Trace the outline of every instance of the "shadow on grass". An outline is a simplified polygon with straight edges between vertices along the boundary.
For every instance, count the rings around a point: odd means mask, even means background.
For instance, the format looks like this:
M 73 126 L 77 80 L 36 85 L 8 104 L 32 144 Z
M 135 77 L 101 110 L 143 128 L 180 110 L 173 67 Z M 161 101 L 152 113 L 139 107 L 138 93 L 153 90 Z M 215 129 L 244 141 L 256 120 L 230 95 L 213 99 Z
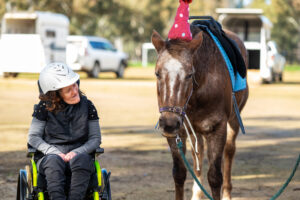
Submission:
M 276 83 L 274 84 L 283 85 L 300 85 L 300 81 L 284 81 L 281 83 Z
M 277 122 L 282 121 L 300 121 L 300 117 L 296 117 L 284 116 L 271 116 L 273 117 L 268 116 L 266 117 L 245 117 L 242 119 L 247 120 L 257 120 L 261 121 L 259 120 L 268 121 L 279 121 Z
M 278 129 L 273 127 L 265 127 L 247 126 L 247 135 L 239 134 L 237 144 L 241 139 L 244 143 L 263 140 L 277 140 L 277 144 L 262 144 L 259 146 L 248 146 L 239 148 L 236 153 L 233 170 L 233 197 L 243 199 L 268 199 L 275 194 L 288 177 L 294 165 L 299 153 L 299 140 L 300 136 L 297 130 Z M 174 185 L 172 175 L 172 161 L 170 151 L 168 148 L 156 150 L 137 150 L 134 146 L 125 148 L 105 148 L 105 153 L 98 157 L 102 167 L 106 168 L 112 172 L 111 178 L 112 192 L 114 199 L 131 199 L 135 200 L 142 199 L 149 199 L 153 200 L 164 199 L 174 199 Z M 9 151 L 0 153 L 0 181 L 2 180 L 13 183 L 17 181 L 17 172 L 27 164 L 29 160 L 26 156 L 26 150 L 23 151 Z M 132 132 L 136 134 L 153 134 L 153 137 L 159 137 L 163 140 L 166 139 L 155 134 L 153 126 L 120 126 L 118 127 L 103 127 L 102 129 L 107 134 L 115 135 L 117 140 L 118 134 L 127 134 Z M 280 197 L 282 199 L 296 199 L 300 194 L 297 184 L 300 180 L 300 169 L 298 169 L 291 183 L 286 190 Z M 185 198 L 190 199 L 192 192 L 192 186 L 193 182 L 189 174 L 188 175 L 185 188 L 186 193 Z M 210 191 L 207 181 L 206 176 L 208 165 L 207 159 L 205 158 L 203 171 L 205 188 Z M 191 152 L 187 151 L 187 156 L 188 160 L 192 165 L 192 159 Z M 15 190 L 6 191 L 12 195 Z M 144 198 L 148 196 L 149 194 L 152 198 Z M 0 188 L 5 186 L 1 185 Z

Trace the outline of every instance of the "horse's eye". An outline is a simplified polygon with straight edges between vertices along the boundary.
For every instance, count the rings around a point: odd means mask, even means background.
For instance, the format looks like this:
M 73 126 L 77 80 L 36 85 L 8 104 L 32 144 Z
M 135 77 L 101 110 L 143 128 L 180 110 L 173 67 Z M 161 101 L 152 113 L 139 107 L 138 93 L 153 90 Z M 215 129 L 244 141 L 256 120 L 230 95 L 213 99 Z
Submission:
M 191 73 L 187 75 L 186 78 L 187 79 L 193 78 L 192 77 L 193 73 Z
M 156 77 L 159 78 L 160 78 L 160 76 L 159 72 L 155 72 Z

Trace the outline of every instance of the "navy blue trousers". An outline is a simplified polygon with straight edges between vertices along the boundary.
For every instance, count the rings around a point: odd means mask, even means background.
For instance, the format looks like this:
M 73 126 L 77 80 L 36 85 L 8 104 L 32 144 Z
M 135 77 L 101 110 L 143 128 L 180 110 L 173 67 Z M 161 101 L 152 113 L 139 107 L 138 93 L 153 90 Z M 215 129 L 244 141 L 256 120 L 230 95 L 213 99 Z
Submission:
M 46 155 L 43 159 L 41 163 L 39 168 L 39 172 L 46 177 L 47 187 L 48 193 L 51 200 L 83 200 L 85 196 L 91 175 L 94 171 L 94 165 L 92 161 L 92 157 L 88 154 L 78 154 L 71 160 L 67 163 L 59 156 L 54 154 Z M 68 174 L 71 176 L 70 183 L 68 191 L 68 198 L 65 193 L 67 178 Z

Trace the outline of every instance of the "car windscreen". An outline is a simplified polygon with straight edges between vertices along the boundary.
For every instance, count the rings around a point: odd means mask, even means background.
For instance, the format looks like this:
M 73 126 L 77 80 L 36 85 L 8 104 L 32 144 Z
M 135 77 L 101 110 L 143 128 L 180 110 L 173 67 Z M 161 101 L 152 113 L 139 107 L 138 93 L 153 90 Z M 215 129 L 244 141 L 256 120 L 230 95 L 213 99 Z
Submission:
M 92 47 L 92 48 L 96 49 L 100 49 L 105 50 L 105 43 L 96 41 L 91 41 L 89 42 Z
M 92 47 L 92 48 L 97 49 L 105 50 L 114 51 L 114 47 L 109 43 L 105 42 L 93 41 L 91 41 L 89 42 Z

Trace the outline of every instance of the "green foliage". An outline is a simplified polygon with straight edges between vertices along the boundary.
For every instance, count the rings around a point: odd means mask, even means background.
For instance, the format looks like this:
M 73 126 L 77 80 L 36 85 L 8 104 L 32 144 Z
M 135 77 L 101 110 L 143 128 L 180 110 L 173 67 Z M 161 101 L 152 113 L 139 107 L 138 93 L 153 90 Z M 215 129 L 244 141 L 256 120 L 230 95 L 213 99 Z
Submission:
M 50 11 L 65 14 L 70 20 L 70 34 L 83 35 L 93 35 L 105 37 L 113 41 L 118 38 L 122 40 L 124 44 L 124 50 L 129 53 L 131 58 L 136 59 L 141 55 L 141 44 L 145 42 L 149 42 L 153 29 L 159 32 L 165 39 L 169 30 L 172 25 L 178 4 L 178 0 L 62 0 L 0 0 L 0 19 L 6 11 L 6 7 L 10 7 L 13 10 L 31 10 Z M 270 5 L 267 5 L 265 0 L 253 0 L 250 7 L 262 8 L 267 16 L 273 23 L 272 37 L 277 43 L 281 51 L 286 57 L 288 62 L 293 62 L 296 56 L 294 52 L 300 40 L 300 0 L 272 0 Z M 212 15 L 215 17 L 214 11 L 216 7 L 224 7 L 228 1 L 222 0 L 207 1 L 205 0 L 194 0 L 190 10 L 190 15 Z
M 142 65 L 142 62 L 138 61 L 137 62 L 131 61 L 128 63 L 128 67 L 140 68 L 144 67 Z M 148 61 L 147 68 L 152 67 L 152 68 L 155 67 L 155 63 L 154 62 L 150 62 L 150 64 Z
M 300 0 L 272 0 L 270 5 L 266 5 L 265 0 L 254 0 L 250 7 L 261 8 L 264 10 L 264 14 L 272 21 L 273 27 L 271 35 L 272 39 L 276 41 L 282 54 L 284 54 L 288 62 L 291 63 L 296 62 L 297 56 L 295 52 L 300 42 Z
M 287 71 L 300 71 L 300 65 L 299 64 L 295 64 L 293 65 L 286 65 L 284 70 Z

